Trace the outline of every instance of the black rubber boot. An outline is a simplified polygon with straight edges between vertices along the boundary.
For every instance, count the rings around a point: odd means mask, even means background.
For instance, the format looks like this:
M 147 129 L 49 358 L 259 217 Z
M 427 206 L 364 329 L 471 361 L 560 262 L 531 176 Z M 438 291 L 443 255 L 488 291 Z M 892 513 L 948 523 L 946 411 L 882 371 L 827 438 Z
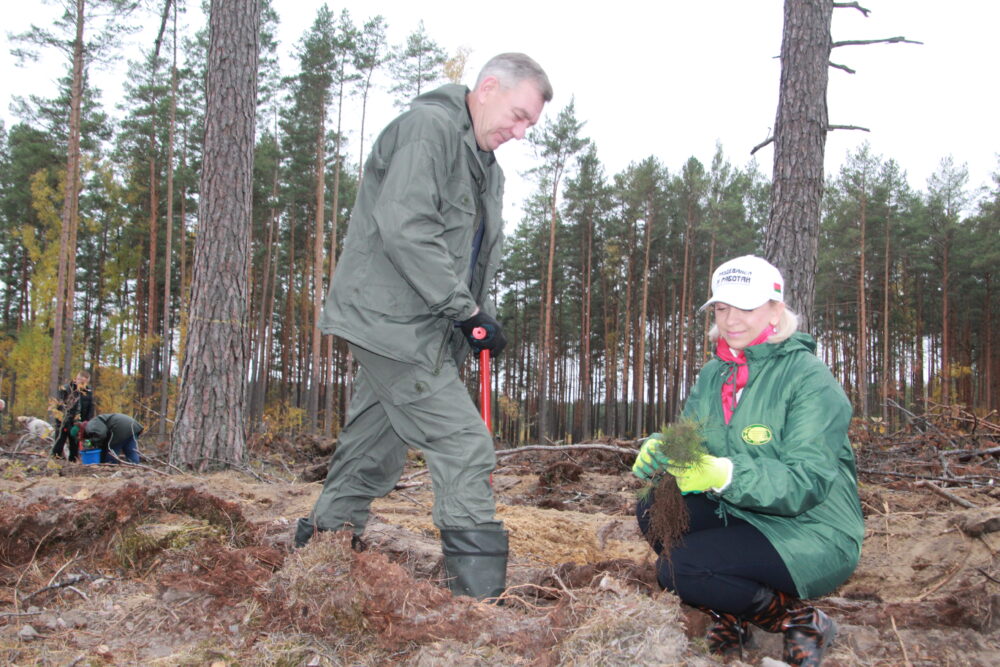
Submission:
M 305 546 L 315 533 L 326 530 L 316 527 L 309 517 L 300 517 L 297 522 L 294 540 L 294 544 L 295 548 L 301 548 Z M 356 552 L 361 552 L 366 550 L 367 546 L 360 536 L 353 534 L 351 541 L 351 548 Z
M 303 548 L 317 530 L 311 520 L 307 517 L 300 517 L 297 522 L 294 540 L 294 544 L 295 548 Z
M 466 529 L 441 529 L 441 535 L 445 574 L 451 594 L 474 597 L 479 600 L 484 600 L 499 597 L 504 592 L 506 581 L 506 569 L 508 553 L 508 534 L 506 530 Z

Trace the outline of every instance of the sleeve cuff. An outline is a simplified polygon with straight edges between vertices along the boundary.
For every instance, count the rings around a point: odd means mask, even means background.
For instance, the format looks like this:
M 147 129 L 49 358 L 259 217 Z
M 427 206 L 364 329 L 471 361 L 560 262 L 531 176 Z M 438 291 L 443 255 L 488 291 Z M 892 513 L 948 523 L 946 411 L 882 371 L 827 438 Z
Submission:
M 725 457 L 721 457 L 717 459 L 719 465 L 724 469 L 725 477 L 724 483 L 717 487 L 713 487 L 712 491 L 720 494 L 731 485 L 733 474 L 733 463 L 731 459 Z

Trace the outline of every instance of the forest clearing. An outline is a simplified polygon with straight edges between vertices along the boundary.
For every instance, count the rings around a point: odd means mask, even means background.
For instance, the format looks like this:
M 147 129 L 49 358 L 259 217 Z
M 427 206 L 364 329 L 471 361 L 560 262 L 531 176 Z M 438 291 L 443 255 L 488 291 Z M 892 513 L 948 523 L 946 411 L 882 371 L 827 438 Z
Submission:
M 715 665 L 702 640 L 707 617 L 657 589 L 650 549 L 636 528 L 633 511 L 639 481 L 630 474 L 631 457 L 601 450 L 503 451 L 493 480 L 500 517 L 512 536 L 507 590 L 502 607 L 454 597 L 439 585 L 442 552 L 430 517 L 431 489 L 419 456 L 413 456 L 398 489 L 375 503 L 364 552 L 354 552 L 338 534 L 325 534 L 297 552 L 290 547 L 294 521 L 310 510 L 320 485 L 304 480 L 322 476 L 333 441 L 305 438 L 260 440 L 251 447 L 250 467 L 207 475 L 174 474 L 148 442 L 143 466 L 56 464 L 34 451 L 0 457 L 0 554 L 4 591 L 0 613 L 0 658 L 5 664 L 216 665 L 494 665 Z M 866 532 L 860 567 L 844 586 L 816 603 L 836 620 L 841 632 L 824 665 L 996 665 L 1000 651 L 1000 491 L 997 487 L 1000 426 L 988 420 L 965 423 L 966 413 L 944 412 L 923 428 L 882 435 L 854 431 Z M 768 657 L 780 656 L 780 636 L 756 631 L 756 644 L 737 664 L 782 664 Z M 632 442 L 603 442 L 629 448 Z
M 853 46 L 924 47 L 924 35 L 863 33 L 849 20 L 872 13 L 857 2 L 783 0 L 782 32 L 763 57 L 719 41 L 730 60 L 772 73 L 776 113 L 738 109 L 736 88 L 698 62 L 698 79 L 730 93 L 718 128 L 746 115 L 767 131 L 754 148 L 738 141 L 736 163 L 717 138 L 710 158 L 650 139 L 690 133 L 673 109 L 710 104 L 667 72 L 669 100 L 631 105 L 656 111 L 641 141 L 627 141 L 623 126 L 645 124 L 616 100 L 613 137 L 598 133 L 600 112 L 542 67 L 588 71 L 586 86 L 632 90 L 587 68 L 561 40 L 505 45 L 486 61 L 458 41 L 440 47 L 420 20 L 400 43 L 381 14 L 362 19 L 323 3 L 290 51 L 279 47 L 279 17 L 271 0 L 218 0 L 188 25 L 183 0 L 58 0 L 62 15 L 9 36 L 19 66 L 56 51 L 66 66 L 54 97 L 14 97 L 16 123 L 0 122 L 0 436 L 0 663 L 20 665 L 530 665 L 534 666 L 685 665 L 747 664 L 866 665 L 1000 665 L 1000 353 L 995 273 L 1000 257 L 1000 169 L 977 183 L 954 142 L 922 186 L 902 162 L 865 141 L 854 145 L 839 168 L 828 169 L 827 134 L 871 130 L 843 114 L 829 76 L 856 72 Z M 108 59 L 133 55 L 118 103 L 105 104 L 89 69 Z M 494 151 L 514 139 L 535 156 L 528 170 Z M 503 169 L 527 185 L 518 209 Z M 951 88 L 964 63 L 922 89 Z M 864 100 L 866 112 L 888 104 L 889 88 Z M 774 155 L 770 178 L 755 157 L 765 146 Z M 609 159 L 609 143 L 635 152 L 623 161 Z M 646 5 L 624 23 L 652 23 Z M 695 61 L 658 52 L 648 63 Z M 479 410 L 465 394 L 480 381 Z M 994 145 L 985 121 L 977 144 Z M 915 113 L 896 96 L 897 117 Z M 671 431 L 687 419 L 689 438 Z

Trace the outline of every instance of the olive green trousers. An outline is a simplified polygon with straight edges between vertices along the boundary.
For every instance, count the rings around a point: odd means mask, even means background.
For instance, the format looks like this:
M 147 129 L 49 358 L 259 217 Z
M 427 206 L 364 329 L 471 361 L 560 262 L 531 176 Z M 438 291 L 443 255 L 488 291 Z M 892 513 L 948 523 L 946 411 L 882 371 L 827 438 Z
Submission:
M 324 486 L 310 516 L 313 527 L 319 530 L 351 529 L 360 536 L 366 527 L 371 501 L 391 492 L 403 472 L 408 447 L 422 451 L 429 469 L 435 496 L 431 519 L 439 529 L 469 528 L 500 529 L 503 524 L 495 519 L 495 504 L 489 479 L 496 462 L 492 437 L 479 414 L 453 360 L 447 359 L 438 374 L 413 364 L 403 363 L 371 352 L 352 344 L 350 348 L 359 365 L 346 423 L 340 434 Z

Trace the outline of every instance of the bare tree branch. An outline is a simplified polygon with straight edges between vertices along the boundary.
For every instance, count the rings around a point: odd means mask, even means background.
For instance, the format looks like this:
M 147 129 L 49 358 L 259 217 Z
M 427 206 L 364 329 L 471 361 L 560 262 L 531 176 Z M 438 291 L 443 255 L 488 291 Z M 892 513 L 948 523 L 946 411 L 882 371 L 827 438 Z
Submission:
M 855 74 L 857 71 L 845 65 L 841 64 L 835 63 L 831 61 L 829 64 L 830 67 L 836 68 L 844 71 L 850 74 Z
M 757 151 L 762 148 L 774 142 L 774 135 L 770 136 L 762 142 L 757 145 L 751 150 L 750 154 L 753 155 Z
M 868 9 L 860 6 L 858 2 L 834 2 L 833 5 L 834 8 L 854 8 L 863 13 L 866 19 L 871 12 L 872 11 Z
M 923 45 L 923 42 L 907 39 L 902 36 L 898 36 L 888 38 L 872 40 L 847 40 L 833 43 L 832 48 L 844 46 L 861 45 L 866 45 L 882 43 L 903 43 Z
M 828 125 L 827 128 L 828 131 L 837 130 L 857 130 L 861 131 L 870 132 L 870 129 L 865 127 L 849 125 Z

